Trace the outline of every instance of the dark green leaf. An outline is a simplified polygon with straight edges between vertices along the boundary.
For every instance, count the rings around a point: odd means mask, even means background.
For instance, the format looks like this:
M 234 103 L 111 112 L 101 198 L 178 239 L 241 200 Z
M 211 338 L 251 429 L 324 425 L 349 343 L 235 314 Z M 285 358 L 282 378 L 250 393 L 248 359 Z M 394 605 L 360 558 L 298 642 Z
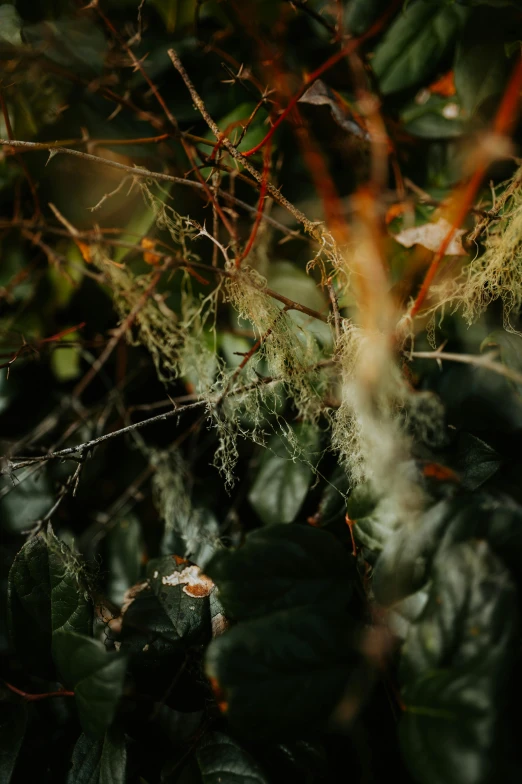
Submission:
M 298 607 L 290 610 L 281 610 L 266 617 L 236 626 L 214 640 L 209 647 L 206 658 L 207 674 L 216 680 L 223 693 L 227 705 L 226 715 L 238 730 L 252 736 L 271 736 L 280 733 L 291 734 L 320 725 L 326 720 L 341 697 L 355 660 L 353 649 L 353 624 L 347 616 L 323 608 L 320 615 L 315 607 Z
M 83 734 L 79 738 L 74 749 L 72 759 L 72 767 L 68 776 L 68 784 L 123 784 L 126 780 L 125 774 L 126 764 L 126 748 L 124 736 L 121 732 L 115 729 L 110 729 L 102 739 L 96 739 Z
M 156 703 L 153 708 L 154 724 L 165 736 L 171 746 L 180 746 L 184 747 L 194 737 L 201 726 L 204 715 L 203 711 L 198 711 L 187 713 L 175 710 L 163 703 Z
M 384 606 L 391 605 L 416 591 L 425 584 L 430 564 L 445 527 L 452 516 L 452 508 L 449 502 L 441 501 L 430 509 L 418 522 L 410 526 L 407 522 L 384 542 L 383 550 L 378 559 L 373 574 L 372 587 L 377 601 Z
M 204 784 L 268 784 L 268 781 L 254 759 L 231 738 L 221 733 L 215 732 L 208 732 L 196 749 L 196 757 Z
M 46 536 L 41 534 L 29 540 L 18 553 L 11 567 L 8 584 L 9 620 L 10 633 L 18 654 L 31 672 L 51 677 L 54 670 L 51 659 L 51 646 L 53 635 L 59 630 L 73 631 L 85 634 L 90 634 L 92 622 L 92 608 L 81 579 L 81 569 L 71 551 L 51 533 Z
M 219 588 L 219 596 L 227 615 L 238 620 L 256 618 L 265 614 L 288 608 L 321 604 L 333 606 L 346 605 L 350 598 L 354 573 L 353 558 L 329 532 L 313 527 L 296 525 L 288 526 L 281 524 L 252 532 L 247 537 L 244 545 L 236 551 L 223 551 L 215 555 L 207 567 L 207 572 Z
M 260 467 L 248 496 L 250 502 L 256 512 L 265 524 L 290 523 L 295 519 L 307 493 L 313 474 L 312 466 L 290 456 L 279 437 L 275 436 L 270 441 L 261 461 Z M 318 448 L 318 434 L 314 427 L 301 425 L 295 428 L 294 433 L 298 446 L 307 460 L 313 459 L 313 454 Z
M 209 636 L 211 628 L 209 596 L 214 587 L 212 581 L 195 565 L 171 556 L 151 560 L 147 567 L 147 574 L 152 591 L 157 598 L 178 637 L 186 643 L 203 642 Z
M 3 702 L 0 706 L 0 784 L 9 784 L 13 773 L 16 762 L 26 730 L 27 718 L 27 709 L 26 705 L 20 702 Z
M 501 719 L 508 696 L 515 630 L 518 626 L 515 589 L 506 570 L 492 554 L 485 542 L 472 542 L 455 546 L 443 552 L 436 562 L 429 600 L 417 623 L 412 625 L 403 649 L 401 671 L 404 684 L 403 697 L 406 707 L 401 726 L 401 742 L 404 756 L 416 779 L 424 784 L 479 784 L 490 781 L 497 761 Z
M 126 657 L 116 653 L 108 653 L 101 642 L 72 632 L 59 631 L 55 633 L 54 648 L 54 657 L 63 681 L 74 690 L 79 717 L 85 732 L 90 735 L 98 736 L 103 734 L 112 722 L 118 702 L 121 696 L 126 668 Z
M 117 605 L 121 605 L 125 592 L 138 581 L 141 569 L 142 548 L 141 527 L 137 518 L 132 513 L 117 521 L 110 530 L 106 538 L 108 571 L 107 594 L 108 598 Z
M 401 119 L 407 132 L 422 138 L 435 139 L 443 139 L 457 137 L 463 133 L 464 127 L 464 119 L 461 105 L 455 96 L 447 97 L 431 94 L 425 101 L 423 95 L 420 103 L 416 101 L 407 105 L 401 113 Z
M 465 8 L 422 0 L 417 0 L 408 4 L 394 22 L 377 48 L 372 63 L 374 71 L 378 78 L 381 92 L 387 94 L 402 90 L 420 83 L 435 72 L 438 63 L 446 54 L 456 39 L 469 14 Z
M 345 470 L 340 466 L 334 473 L 326 487 L 322 495 L 318 511 L 318 525 L 325 526 L 345 517 L 346 511 L 346 497 L 349 490 L 348 479 Z
M 101 758 L 100 771 L 100 784 L 124 784 L 126 780 L 126 768 L 127 756 L 125 740 L 123 733 L 114 728 L 105 733 Z
M 347 514 L 351 520 L 356 521 L 363 517 L 367 517 L 370 513 L 374 511 L 378 504 L 379 498 L 371 484 L 366 482 L 358 485 L 353 489 L 349 496 L 347 503 Z
M 475 25 L 471 26 L 467 34 L 459 42 L 456 55 L 454 69 L 455 86 L 462 105 L 469 117 L 473 117 L 487 99 L 500 96 L 503 92 L 510 65 L 509 61 L 504 50 L 504 38 L 496 33 L 494 21 L 490 19 L 490 24 L 486 27 L 487 21 L 482 17 Z
M 53 505 L 54 499 L 49 482 L 45 474 L 35 476 L 31 475 L 20 481 L 16 478 L 12 480 L 8 477 L 2 478 L 0 485 L 3 491 L 0 501 L 0 517 L 2 521 L 2 528 L 5 533 L 19 533 L 30 530 L 38 519 L 42 517 Z
M 348 4 L 348 8 L 346 16 L 346 27 L 353 35 L 358 36 L 362 35 L 370 26 L 388 7 L 388 0 L 352 0 Z
M 463 487 L 468 490 L 474 491 L 494 475 L 504 463 L 501 456 L 489 445 L 477 437 L 469 433 L 461 433 L 456 444 L 456 457 L 455 468 L 459 475 Z
M 357 543 L 365 548 L 365 557 L 369 562 L 373 562 L 397 527 L 397 516 L 394 509 L 389 507 L 385 499 L 379 499 L 371 483 L 362 483 L 354 488 L 347 499 L 347 514 L 353 525 L 353 534 Z
M 101 72 L 104 64 L 107 42 L 101 29 L 92 24 L 87 18 L 71 18 L 63 17 L 52 21 L 44 21 L 34 25 L 24 27 L 24 37 L 36 49 L 43 48 L 46 57 L 60 65 L 77 69 L 81 73 L 92 75 Z

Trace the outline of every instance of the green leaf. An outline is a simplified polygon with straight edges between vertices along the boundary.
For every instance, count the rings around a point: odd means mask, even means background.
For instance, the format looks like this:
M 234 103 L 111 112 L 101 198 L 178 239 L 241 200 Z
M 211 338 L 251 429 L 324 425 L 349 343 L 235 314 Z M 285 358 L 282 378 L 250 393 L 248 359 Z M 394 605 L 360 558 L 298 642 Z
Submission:
M 449 502 L 442 501 L 429 509 L 416 526 L 404 525 L 385 541 L 382 551 L 378 559 L 373 573 L 372 586 L 376 601 L 385 606 L 389 606 L 420 589 L 426 581 L 430 565 L 443 531 L 451 519 L 453 510 Z
M 69 18 L 65 16 L 55 20 L 48 20 L 24 27 L 24 38 L 36 49 L 43 48 L 46 58 L 62 66 L 71 67 L 80 72 L 91 76 L 102 72 L 105 61 L 107 42 L 102 30 L 85 18 Z
M 90 634 L 92 626 L 92 608 L 81 580 L 80 567 L 70 550 L 51 533 L 46 536 L 40 534 L 29 540 L 15 557 L 9 573 L 8 588 L 8 618 L 11 637 L 18 654 L 31 673 L 52 677 L 54 671 L 51 656 L 54 635 L 60 630 Z
M 418 622 L 411 626 L 403 651 L 401 665 L 405 712 L 399 729 L 404 758 L 417 781 L 426 784 L 484 784 L 491 781 L 499 760 L 502 715 L 508 699 L 515 632 L 518 626 L 515 588 L 506 570 L 492 554 L 484 541 L 455 545 L 437 558 L 429 600 Z
M 5 42 L 19 47 L 23 46 L 23 42 L 21 36 L 22 21 L 13 4 L 0 6 L 0 41 Z
M 373 562 L 397 527 L 398 522 L 395 510 L 389 507 L 385 499 L 379 499 L 370 483 L 363 483 L 356 486 L 350 494 L 347 501 L 347 514 L 353 525 L 353 532 L 356 542 L 365 549 L 365 558 L 371 563 Z
M 213 582 L 195 565 L 172 556 L 151 560 L 147 566 L 147 576 L 152 590 L 178 637 L 186 643 L 204 642 L 211 630 L 209 597 L 214 587 Z
M 354 652 L 354 628 L 348 616 L 327 608 L 297 607 L 287 610 L 281 610 L 265 617 L 235 626 L 214 640 L 209 646 L 206 657 L 206 673 L 216 681 L 224 696 L 227 717 L 236 728 L 247 736 L 268 737 L 314 729 L 324 723 L 341 697 L 356 659 Z
M 227 617 L 245 621 L 216 638 L 209 647 L 206 659 L 207 671 L 225 693 L 228 719 L 239 729 L 248 734 L 270 735 L 324 722 L 340 697 L 355 657 L 353 650 L 354 624 L 347 611 L 355 575 L 353 559 L 332 535 L 317 527 L 279 525 L 251 532 L 240 550 L 217 554 L 206 569 L 216 582 Z
M 354 36 L 359 36 L 365 33 L 370 26 L 388 7 L 388 0 L 352 0 L 348 5 L 346 17 L 346 27 Z
M 472 491 L 477 489 L 489 479 L 495 475 L 504 462 L 502 458 L 493 448 L 473 434 L 461 432 L 455 446 L 455 455 L 456 459 L 454 466 L 460 478 L 462 487 Z
M 317 283 L 311 275 L 287 261 L 271 262 L 267 276 L 268 286 L 278 293 L 319 312 L 325 312 L 327 305 L 327 300 Z M 291 311 L 287 314 L 294 321 L 308 334 L 312 334 L 320 341 L 323 346 L 328 347 L 332 346 L 332 331 L 329 326 L 318 320 L 312 320 L 305 314 L 298 311 Z
M 464 119 L 461 105 L 455 96 L 445 97 L 433 94 L 419 104 L 417 100 L 406 105 L 401 114 L 401 119 L 407 132 L 422 138 L 435 139 L 442 139 L 458 137 L 464 132 Z
M 170 746 L 176 746 L 185 747 L 193 739 L 200 728 L 205 715 L 203 711 L 196 711 L 188 713 L 175 710 L 163 703 L 158 702 L 154 704 L 153 713 L 153 717 L 154 727 L 159 729 L 165 736 Z
M 0 784 L 9 784 L 15 767 L 16 762 L 25 734 L 27 722 L 27 706 L 21 702 L 3 702 L 0 706 Z
M 72 767 L 68 775 L 67 784 L 124 784 L 126 780 L 126 761 L 127 757 L 125 739 L 122 733 L 115 728 L 105 733 L 102 739 L 92 738 L 82 733 L 75 746 L 72 758 Z
M 64 683 L 74 690 L 76 706 L 83 729 L 88 735 L 99 736 L 105 732 L 112 722 L 122 692 L 127 660 L 125 656 L 115 653 L 108 653 L 101 642 L 76 633 L 62 630 L 55 633 L 54 648 L 54 658 Z
M 245 544 L 237 551 L 224 551 L 217 553 L 207 566 L 207 572 L 219 588 L 219 598 L 223 605 L 227 616 L 239 620 L 256 618 L 268 613 L 291 608 L 321 604 L 328 606 L 345 606 L 350 599 L 354 577 L 353 559 L 333 535 L 316 527 L 295 525 L 291 526 L 281 524 L 254 531 L 247 535 Z
M 318 432 L 314 427 L 306 425 L 298 425 L 291 434 L 293 443 L 286 449 L 285 442 L 278 436 L 272 437 L 262 457 L 260 467 L 249 493 L 248 498 L 252 506 L 263 522 L 267 525 L 278 523 L 290 523 L 295 519 L 307 494 L 313 475 L 313 469 L 309 463 L 289 454 L 288 449 L 292 449 L 295 443 L 301 455 L 311 461 L 319 446 Z
M 318 511 L 318 525 L 325 526 L 344 518 L 346 513 L 346 497 L 349 490 L 348 478 L 345 469 L 339 466 L 334 472 L 322 495 Z
M 5 533 L 16 534 L 30 530 L 38 519 L 45 515 L 53 505 L 54 499 L 48 478 L 44 473 L 40 475 L 30 475 L 20 480 L 16 475 L 13 481 L 8 477 L 4 477 L 0 483 L 2 490 L 2 498 L 0 498 L 0 518 L 2 522 L 2 529 Z
M 120 638 L 121 644 L 121 652 L 130 655 L 130 666 L 133 671 L 142 671 L 159 670 L 163 664 L 171 670 L 173 653 L 180 650 L 183 655 L 184 645 L 159 601 L 146 583 L 145 588 L 141 590 L 124 613 Z
M 143 547 L 140 522 L 134 514 L 127 514 L 112 526 L 106 538 L 108 575 L 107 590 L 107 597 L 117 605 L 121 605 L 126 591 L 133 585 L 138 582 L 141 570 L 141 560 L 143 552 Z
M 203 784 L 268 784 L 268 781 L 254 759 L 231 738 L 221 733 L 215 732 L 208 732 L 196 749 L 196 758 L 202 776 Z
M 467 9 L 451 4 L 433 3 L 426 0 L 418 0 L 408 4 L 391 26 L 376 50 L 372 62 L 373 70 L 378 78 L 381 92 L 387 94 L 411 87 L 422 82 L 435 71 L 438 63 L 446 54 L 456 39 L 469 14 Z
M 495 22 L 489 19 L 489 26 L 484 24 L 485 20 L 483 16 L 467 31 L 467 35 L 460 39 L 457 49 L 454 68 L 455 85 L 462 105 L 470 117 L 474 116 L 487 99 L 500 96 L 504 89 L 510 65 L 504 49 L 504 37 L 495 34 Z

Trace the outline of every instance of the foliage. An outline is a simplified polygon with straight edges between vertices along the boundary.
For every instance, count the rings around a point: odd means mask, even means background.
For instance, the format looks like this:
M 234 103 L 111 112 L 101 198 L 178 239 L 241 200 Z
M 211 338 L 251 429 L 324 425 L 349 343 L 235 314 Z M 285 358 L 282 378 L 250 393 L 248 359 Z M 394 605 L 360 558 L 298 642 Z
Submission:
M 0 783 L 99 784 L 319 784 L 333 781 L 480 784 L 521 779 L 519 728 L 522 559 L 521 449 L 522 391 L 522 171 L 519 160 L 522 17 L 516 0 L 303 0 L 96 0 L 92 3 L 0 1 L 0 267 L 1 588 Z

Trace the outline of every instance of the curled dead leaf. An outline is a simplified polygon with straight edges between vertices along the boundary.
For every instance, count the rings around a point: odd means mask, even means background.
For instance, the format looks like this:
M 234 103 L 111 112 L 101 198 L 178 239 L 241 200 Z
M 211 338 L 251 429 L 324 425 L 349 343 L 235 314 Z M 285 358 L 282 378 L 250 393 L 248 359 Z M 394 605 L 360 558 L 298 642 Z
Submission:
M 406 229 L 393 236 L 396 241 L 405 247 L 411 247 L 416 244 L 418 244 L 434 252 L 438 251 L 442 243 L 452 228 L 451 224 L 444 218 L 440 218 L 438 221 L 417 226 Z M 446 255 L 457 256 L 467 254 L 462 245 L 462 237 L 465 232 L 463 229 L 456 229 L 446 251 Z

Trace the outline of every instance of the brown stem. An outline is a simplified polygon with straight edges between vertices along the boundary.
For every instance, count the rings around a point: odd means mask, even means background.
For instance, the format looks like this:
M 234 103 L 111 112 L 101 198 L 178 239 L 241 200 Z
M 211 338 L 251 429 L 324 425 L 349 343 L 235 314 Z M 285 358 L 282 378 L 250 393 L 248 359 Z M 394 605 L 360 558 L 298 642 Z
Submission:
M 73 691 L 68 691 L 64 689 L 54 692 L 42 693 L 40 694 L 28 693 L 17 688 L 8 682 L 4 681 L 5 686 L 14 693 L 22 697 L 26 702 L 32 702 L 54 697 L 74 697 L 75 695 Z

